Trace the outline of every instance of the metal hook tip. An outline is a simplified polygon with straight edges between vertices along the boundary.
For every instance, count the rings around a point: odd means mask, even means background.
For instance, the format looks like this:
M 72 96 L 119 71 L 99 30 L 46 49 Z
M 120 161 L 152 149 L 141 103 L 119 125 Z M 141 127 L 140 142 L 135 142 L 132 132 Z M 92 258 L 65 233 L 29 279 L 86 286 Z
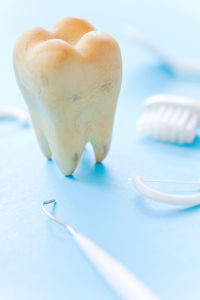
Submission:
M 43 205 L 47 205 L 52 203 L 56 204 L 56 200 L 52 199 L 54 200 L 47 200 L 42 203 Z

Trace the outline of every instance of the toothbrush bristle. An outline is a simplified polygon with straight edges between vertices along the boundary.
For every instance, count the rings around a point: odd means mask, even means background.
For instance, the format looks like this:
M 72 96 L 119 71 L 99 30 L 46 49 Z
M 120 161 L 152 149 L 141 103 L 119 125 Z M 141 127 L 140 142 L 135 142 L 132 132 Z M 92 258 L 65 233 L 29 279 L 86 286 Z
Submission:
M 146 107 L 138 122 L 138 128 L 148 136 L 154 139 L 171 143 L 176 142 L 180 144 L 191 143 L 194 139 L 199 120 L 198 113 L 193 109 L 189 107 L 182 107 L 177 104 L 172 103 L 168 104 L 163 103 L 150 106 L 151 107 Z
M 193 113 L 190 118 L 186 126 L 186 142 L 188 143 L 192 143 L 194 139 L 195 135 L 195 130 L 198 124 L 198 117 L 196 113 Z

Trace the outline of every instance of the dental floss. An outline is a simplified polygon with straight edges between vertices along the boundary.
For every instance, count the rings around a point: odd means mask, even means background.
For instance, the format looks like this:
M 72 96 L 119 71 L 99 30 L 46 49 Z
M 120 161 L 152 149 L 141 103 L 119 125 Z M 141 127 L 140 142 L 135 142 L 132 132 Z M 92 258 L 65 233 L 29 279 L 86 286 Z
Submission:
M 28 125 L 29 121 L 27 114 L 22 110 L 14 107 L 10 107 L 2 106 L 0 108 L 0 119 L 7 119 L 7 118 L 11 119 L 15 119 L 21 123 L 24 126 Z
M 154 180 L 144 180 L 139 176 L 135 176 L 132 180 L 133 184 L 137 191 L 141 193 L 142 195 L 154 200 L 157 201 L 170 204 L 188 206 L 195 206 L 200 205 L 200 193 L 193 194 L 189 195 L 181 194 L 169 194 L 162 192 L 158 191 L 155 189 L 148 187 L 144 182 L 144 181 L 149 182 L 168 182 L 170 181 Z M 174 183 L 180 183 L 182 182 L 171 181 L 169 182 Z M 194 182 L 193 182 L 189 182 L 187 183 L 194 184 Z M 196 184 L 199 184 L 199 181 L 197 181 Z
M 56 204 L 56 200 L 48 200 L 50 201 L 45 201 L 40 205 L 45 214 L 53 220 L 66 228 L 71 234 L 74 240 L 78 246 L 92 263 L 107 282 L 120 297 L 125 300 L 158 300 L 158 298 L 151 293 L 137 277 L 133 275 L 130 271 L 102 249 L 92 241 L 82 234 L 77 232 L 70 226 L 54 216 L 44 206 L 52 203 Z
M 122 34 L 123 34 L 130 38 L 152 52 L 157 55 L 164 64 L 172 70 L 178 73 L 183 73 L 195 75 L 200 75 L 200 61 L 181 61 L 176 58 L 171 56 L 162 49 L 156 44 L 145 36 L 140 32 L 133 28 L 132 26 L 128 25 L 124 25 L 121 30 Z

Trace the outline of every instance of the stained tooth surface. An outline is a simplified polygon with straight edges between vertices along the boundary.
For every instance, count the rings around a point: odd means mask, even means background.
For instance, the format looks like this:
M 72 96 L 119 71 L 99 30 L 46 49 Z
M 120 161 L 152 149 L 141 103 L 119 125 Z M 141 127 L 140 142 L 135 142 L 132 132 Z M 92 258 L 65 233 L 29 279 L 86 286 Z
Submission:
M 94 27 L 84 20 L 75 18 L 64 18 L 55 25 L 50 32 L 38 27 L 28 30 L 20 36 L 15 45 L 14 54 L 14 65 L 17 81 L 29 108 L 37 136 L 42 151 L 47 158 L 53 157 L 61 171 L 66 175 L 70 175 L 75 169 L 80 159 L 84 146 L 89 140 L 92 144 L 95 152 L 97 162 L 101 162 L 107 154 L 110 146 L 115 109 L 121 84 L 121 56 L 118 44 L 110 35 L 97 31 Z

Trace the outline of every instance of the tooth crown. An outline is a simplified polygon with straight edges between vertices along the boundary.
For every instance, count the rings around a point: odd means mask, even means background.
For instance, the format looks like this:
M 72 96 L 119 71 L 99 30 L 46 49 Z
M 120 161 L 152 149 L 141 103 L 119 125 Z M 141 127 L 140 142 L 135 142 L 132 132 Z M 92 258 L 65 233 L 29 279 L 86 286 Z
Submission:
M 64 18 L 55 25 L 50 32 L 38 27 L 29 29 L 18 38 L 14 50 L 14 65 L 17 81 L 29 108 L 40 146 L 45 156 L 49 158 L 53 155 L 61 171 L 66 175 L 70 175 L 75 170 L 85 145 L 90 140 L 95 151 L 97 162 L 103 161 L 109 149 L 111 139 L 114 114 L 121 83 L 121 56 L 118 44 L 110 35 L 98 31 L 85 20 L 74 18 Z

